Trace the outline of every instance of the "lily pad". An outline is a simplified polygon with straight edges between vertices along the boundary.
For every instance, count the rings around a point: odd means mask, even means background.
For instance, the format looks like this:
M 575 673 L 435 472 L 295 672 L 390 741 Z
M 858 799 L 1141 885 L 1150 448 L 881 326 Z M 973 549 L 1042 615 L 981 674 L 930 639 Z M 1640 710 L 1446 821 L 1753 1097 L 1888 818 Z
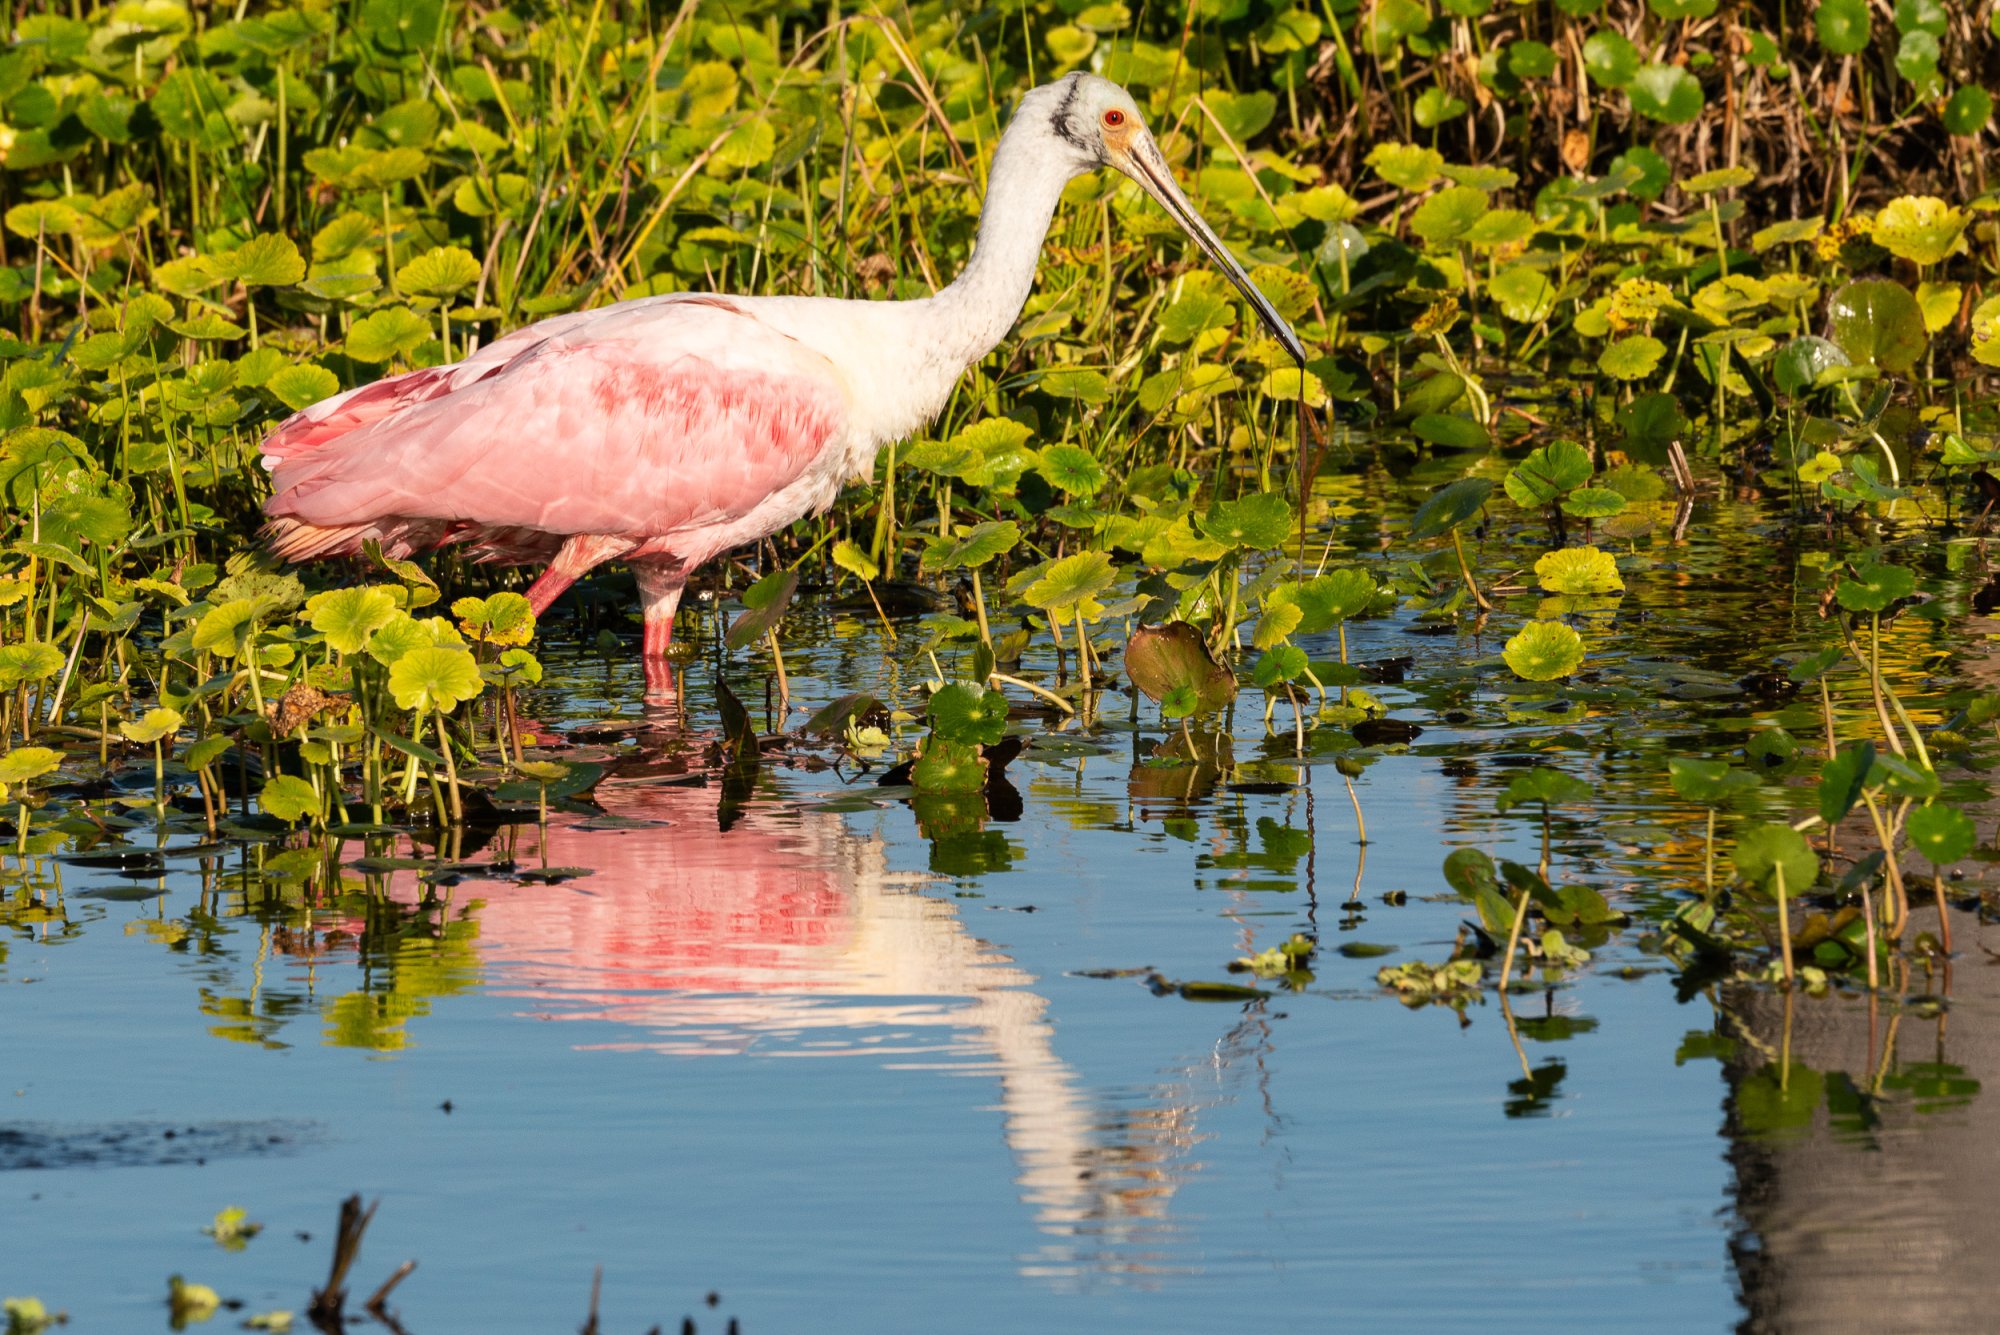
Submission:
M 1418 507 L 1411 520 L 1410 538 L 1420 540 L 1435 537 L 1450 532 L 1478 514 L 1493 490 L 1493 482 L 1484 478 L 1466 478 L 1448 484 L 1438 489 Z
M 967 683 L 950 683 L 934 694 L 929 701 L 928 712 L 935 735 L 948 742 L 970 745 L 990 746 L 1000 741 L 1005 732 L 1009 711 L 1008 700 L 1003 692 Z
M 1739 875 L 1746 881 L 1760 888 L 1774 886 L 1778 867 L 1783 867 L 1786 889 L 1789 894 L 1801 893 L 1813 884 L 1819 871 L 1818 857 L 1803 836 L 1788 825 L 1769 823 L 1752 828 L 1738 840 L 1731 857 Z
M 746 609 L 732 621 L 725 639 L 725 647 L 734 650 L 754 643 L 776 627 L 796 593 L 800 576 L 795 570 L 779 570 L 763 576 L 744 591 L 740 598 Z
M 1572 675 L 1581 667 L 1585 654 L 1583 641 L 1576 631 L 1558 622 L 1538 621 L 1526 626 L 1505 644 L 1503 656 L 1507 664 L 1518 676 L 1531 681 L 1555 680 Z
M 1215 660 L 1199 630 L 1184 621 L 1173 621 L 1160 626 L 1143 626 L 1128 639 L 1125 655 L 1127 677 L 1150 698 L 1161 703 L 1175 690 L 1188 691 L 1193 707 L 1183 713 L 1206 713 L 1222 709 L 1236 696 L 1237 684 L 1229 669 Z
M 1544 554 L 1535 563 L 1536 577 L 1542 588 L 1556 594 L 1577 595 L 1622 592 L 1625 587 L 1613 556 L 1593 546 L 1564 549 Z
M 1829 340 L 1809 335 L 1803 335 L 1787 341 L 1773 359 L 1772 375 L 1781 393 L 1795 398 L 1816 387 L 1825 373 L 1830 369 L 1852 365 L 1851 359 L 1841 347 Z
M 1930 805 L 1911 812 L 1905 826 L 1913 847 L 1933 865 L 1944 866 L 1965 858 L 1977 844 L 1977 832 L 1972 820 L 1956 808 L 1940 805 Z
M 1924 267 L 1931 266 L 1964 249 L 1963 234 L 1970 221 L 1970 215 L 1936 197 L 1904 195 L 1893 200 L 1874 217 L 1871 233 L 1874 242 L 1898 257 Z
M 1910 370 L 1929 347 L 1921 310 L 1910 291 L 1892 279 L 1875 277 L 1855 280 L 1835 291 L 1827 303 L 1831 337 L 1855 364 L 1874 366 L 1885 372 L 1901 374 Z

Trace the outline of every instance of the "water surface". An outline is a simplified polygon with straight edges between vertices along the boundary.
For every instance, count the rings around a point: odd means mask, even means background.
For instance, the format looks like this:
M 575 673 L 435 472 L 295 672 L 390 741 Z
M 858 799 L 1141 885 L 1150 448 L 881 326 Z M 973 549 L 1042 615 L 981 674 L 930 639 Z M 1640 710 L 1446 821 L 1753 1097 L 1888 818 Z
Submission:
M 1363 848 L 1330 729 L 1296 757 L 1285 707 L 1267 734 L 1251 691 L 1207 746 L 1235 768 L 1161 770 L 1174 731 L 1121 695 L 1090 730 L 1023 713 L 1030 744 L 989 812 L 921 805 L 822 747 L 772 757 L 747 795 L 712 774 L 714 655 L 689 666 L 678 708 L 647 707 L 636 663 L 588 648 L 559 651 L 533 713 L 574 755 L 611 765 L 594 803 L 448 844 L 350 840 L 338 888 L 290 878 L 276 846 L 168 833 L 163 870 L 60 864 L 60 913 L 12 911 L 1 970 L 9 1108 L 0 1128 L 0 1207 L 11 1221 L 0 1290 L 36 1294 L 84 1331 L 158 1328 L 169 1273 L 212 1285 L 248 1312 L 301 1307 L 325 1272 L 337 1202 L 350 1191 L 381 1202 L 352 1283 L 358 1301 L 405 1258 L 420 1264 L 390 1301 L 408 1332 L 576 1329 L 601 1265 L 603 1328 L 798 1330 L 1358 1328 L 1981 1329 L 1997 1295 L 1979 1258 L 1992 1173 L 1996 989 L 1974 910 L 1961 913 L 1955 974 L 1913 972 L 1875 1004 L 1678 977 L 1637 922 L 1597 944 L 1592 964 L 1527 995 L 1411 1010 L 1375 984 L 1382 964 L 1447 958 L 1470 913 L 1438 872 L 1456 845 L 1534 861 L 1541 837 L 1534 813 L 1496 814 L 1493 800 L 1519 766 L 1547 759 L 1598 784 L 1596 804 L 1555 819 L 1553 870 L 1636 912 L 1699 888 L 1702 820 L 1664 782 L 1666 749 L 1728 755 L 1772 722 L 1813 738 L 1811 702 L 1760 699 L 1737 679 L 1824 638 L 1814 591 L 1771 573 L 1798 535 L 1771 505 L 1707 502 L 1686 544 L 1647 539 L 1655 560 L 1606 618 L 1608 650 L 1574 686 L 1525 688 L 1497 664 L 1501 635 L 1392 616 L 1350 629 L 1356 661 L 1410 660 L 1373 690 L 1421 735 L 1372 750 L 1353 787 L 1369 824 Z M 908 704 L 929 666 L 866 619 L 810 601 L 786 631 L 795 725 L 819 702 L 860 687 Z M 1321 943 L 1310 984 L 1253 1000 L 1191 1001 L 1157 981 L 1246 980 L 1225 967 L 1302 931 Z M 1917 621 L 1893 628 L 1888 650 L 1920 693 L 1980 679 L 1982 644 Z M 1343 542 L 1380 528 L 1395 485 L 1375 473 L 1325 483 Z M 241 1251 L 224 1251 L 198 1230 L 228 1204 L 267 1226 Z M 765 660 L 735 655 L 728 680 L 761 716 Z M 1539 534 L 1492 532 L 1486 542 L 1532 555 Z M 544 884 L 537 868 L 590 870 Z

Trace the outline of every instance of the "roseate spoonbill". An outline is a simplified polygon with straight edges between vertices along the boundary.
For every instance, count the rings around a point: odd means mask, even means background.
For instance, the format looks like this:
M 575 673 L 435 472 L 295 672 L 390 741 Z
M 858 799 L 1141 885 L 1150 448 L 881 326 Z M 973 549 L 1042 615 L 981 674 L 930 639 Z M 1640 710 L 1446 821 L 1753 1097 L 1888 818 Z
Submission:
M 1113 82 L 1080 72 L 1025 93 L 996 149 L 974 255 L 957 280 L 929 299 L 891 301 L 680 294 L 638 299 L 547 319 L 501 338 L 458 363 L 395 376 L 327 399 L 288 418 L 261 446 L 273 483 L 266 539 L 288 561 L 354 553 L 372 539 L 393 555 L 461 543 L 480 561 L 547 564 L 527 594 L 538 615 L 590 568 L 613 559 L 634 569 L 643 601 L 649 684 L 671 687 L 663 662 L 682 588 L 694 567 L 832 504 L 844 479 L 871 474 L 876 451 L 936 416 L 963 371 L 997 345 L 1023 308 L 1061 191 L 1071 179 L 1108 164 L 1130 177 L 1160 204 L 1240 290 L 1265 327 L 1303 364 L 1303 345 L 1185 198 L 1131 95 Z

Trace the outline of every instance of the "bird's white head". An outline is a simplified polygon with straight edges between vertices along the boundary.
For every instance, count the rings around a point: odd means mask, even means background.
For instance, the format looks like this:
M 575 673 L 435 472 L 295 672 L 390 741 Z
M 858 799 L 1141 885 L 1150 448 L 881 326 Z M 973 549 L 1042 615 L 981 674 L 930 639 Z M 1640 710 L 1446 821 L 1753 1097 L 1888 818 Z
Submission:
M 1295 332 L 1259 290 L 1179 188 L 1164 155 L 1131 95 L 1115 82 L 1079 71 L 1025 94 L 1015 114 L 1014 125 L 1038 127 L 1046 134 L 1051 150 L 1067 155 L 1074 176 L 1108 165 L 1129 177 L 1157 201 L 1242 293 L 1260 321 L 1302 366 L 1307 355 Z

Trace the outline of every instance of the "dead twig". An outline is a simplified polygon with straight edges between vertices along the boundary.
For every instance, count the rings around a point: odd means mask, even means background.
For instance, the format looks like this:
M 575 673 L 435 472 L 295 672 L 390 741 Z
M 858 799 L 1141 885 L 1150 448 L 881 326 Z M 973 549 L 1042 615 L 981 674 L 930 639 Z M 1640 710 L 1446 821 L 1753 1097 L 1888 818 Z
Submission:
M 363 1237 L 379 1203 L 372 1203 L 364 1209 L 360 1195 L 352 1194 L 341 1203 L 333 1256 L 328 1281 L 324 1288 L 314 1291 L 306 1314 L 321 1331 L 331 1333 L 342 1331 L 347 1275 L 358 1255 Z

